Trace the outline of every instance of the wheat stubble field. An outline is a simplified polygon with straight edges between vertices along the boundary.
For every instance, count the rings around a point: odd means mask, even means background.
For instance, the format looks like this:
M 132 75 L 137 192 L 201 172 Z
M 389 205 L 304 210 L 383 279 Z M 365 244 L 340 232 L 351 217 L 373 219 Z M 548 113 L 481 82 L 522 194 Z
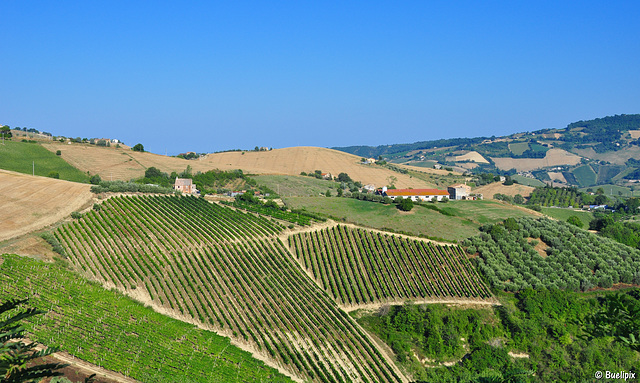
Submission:
M 43 177 L 32 176 L 0 169 L 0 197 L 2 204 L 0 211 L 0 242 L 53 224 L 61 220 L 72 212 L 81 208 L 91 201 L 93 197 L 88 184 L 83 184 Z

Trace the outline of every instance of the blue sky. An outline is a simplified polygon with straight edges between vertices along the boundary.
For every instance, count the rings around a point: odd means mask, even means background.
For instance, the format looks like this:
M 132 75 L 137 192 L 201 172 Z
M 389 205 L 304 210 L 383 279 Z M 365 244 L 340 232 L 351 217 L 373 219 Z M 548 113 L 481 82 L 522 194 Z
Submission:
M 308 146 L 376 145 L 455 137 L 500 135 L 550 127 L 563 127 L 573 121 L 624 113 L 640 113 L 640 2 L 478 1 L 459 2 L 437 1 L 396 2 L 368 1 L 170 2 L 124 1 L 30 2 L 2 1 L 0 7 L 3 27 L 0 33 L 0 123 L 34 128 L 68 136 L 121 138 L 128 144 L 142 143 L 155 153 L 208 152 L 235 148 Z

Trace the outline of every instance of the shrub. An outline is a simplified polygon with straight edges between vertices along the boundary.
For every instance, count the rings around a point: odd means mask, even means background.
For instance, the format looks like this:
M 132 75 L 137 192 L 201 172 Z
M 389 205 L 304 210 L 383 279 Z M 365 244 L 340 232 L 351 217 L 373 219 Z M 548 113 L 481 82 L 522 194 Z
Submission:
M 574 215 L 568 218 L 567 221 L 569 223 L 580 228 L 582 228 L 584 225 L 580 218 Z
M 82 218 L 83 214 L 79 212 L 75 211 L 71 213 L 71 217 L 74 219 L 78 219 Z
M 57 150 L 56 153 L 57 156 L 61 156 L 61 150 Z
M 47 177 L 52 178 L 59 179 L 60 177 L 59 173 L 54 171 L 51 171 L 47 176 Z

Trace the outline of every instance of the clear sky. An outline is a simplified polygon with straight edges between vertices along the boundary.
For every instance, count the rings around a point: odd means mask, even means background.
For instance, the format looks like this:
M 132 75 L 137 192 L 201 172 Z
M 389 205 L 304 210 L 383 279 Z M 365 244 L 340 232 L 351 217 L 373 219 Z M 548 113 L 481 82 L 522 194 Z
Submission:
M 502 135 L 522 131 L 564 126 L 573 121 L 624 113 L 640 113 L 640 1 L 403 1 L 255 1 L 195 2 L 137 1 L 18 1 L 0 0 L 0 123 L 43 130 L 68 136 L 121 138 L 127 144 L 143 143 L 146 149 L 157 153 L 206 152 L 237 148 L 307 146 L 375 145 L 457 137 Z

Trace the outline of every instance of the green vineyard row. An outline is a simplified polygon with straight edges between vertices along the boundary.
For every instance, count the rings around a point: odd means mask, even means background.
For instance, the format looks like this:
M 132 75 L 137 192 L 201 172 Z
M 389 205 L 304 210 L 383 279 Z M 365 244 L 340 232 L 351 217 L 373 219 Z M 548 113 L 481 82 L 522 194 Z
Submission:
M 192 197 L 114 197 L 104 202 L 99 212 L 91 211 L 77 221 L 62 226 L 54 233 L 75 266 L 92 278 L 114 286 L 123 291 L 139 290 L 148 295 L 154 303 L 179 314 L 188 316 L 251 347 L 293 375 L 316 382 L 390 382 L 402 380 L 392 364 L 388 362 L 365 332 L 306 276 L 276 235 L 282 230 L 281 226 L 267 219 L 220 206 Z
M 289 247 L 306 269 L 310 271 L 320 286 L 342 304 L 355 304 L 412 299 L 445 298 L 464 299 L 485 299 L 493 297 L 490 292 L 468 260 L 459 246 L 437 245 L 431 242 L 412 240 L 396 236 L 360 229 L 353 229 L 340 225 L 313 232 L 298 233 L 289 237 Z
M 28 305 L 43 310 L 46 314 L 33 317 L 25 327 L 33 340 L 52 346 L 56 345 L 73 356 L 146 383 L 167 382 L 259 382 L 263 381 L 286 382 L 291 380 L 255 359 L 248 353 L 230 344 L 229 339 L 157 313 L 114 290 L 108 290 L 54 264 L 49 264 L 24 257 L 4 255 L 0 259 L 0 301 L 16 298 L 30 298 Z

